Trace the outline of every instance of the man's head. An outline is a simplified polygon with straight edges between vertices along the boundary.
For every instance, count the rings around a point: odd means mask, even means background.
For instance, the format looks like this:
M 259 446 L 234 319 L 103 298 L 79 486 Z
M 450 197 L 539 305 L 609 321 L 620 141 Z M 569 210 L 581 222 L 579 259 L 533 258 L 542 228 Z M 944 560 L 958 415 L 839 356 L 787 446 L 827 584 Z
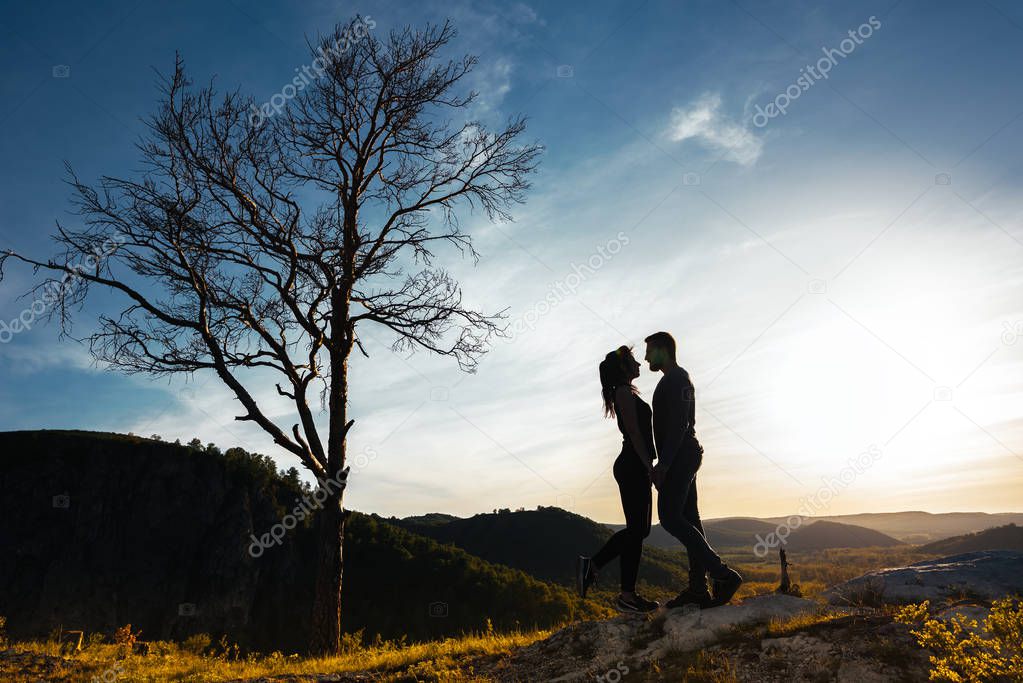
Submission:
M 676 364 L 676 342 L 670 333 L 661 331 L 645 337 L 646 351 L 644 358 L 648 363 L 651 371 L 660 371 Z

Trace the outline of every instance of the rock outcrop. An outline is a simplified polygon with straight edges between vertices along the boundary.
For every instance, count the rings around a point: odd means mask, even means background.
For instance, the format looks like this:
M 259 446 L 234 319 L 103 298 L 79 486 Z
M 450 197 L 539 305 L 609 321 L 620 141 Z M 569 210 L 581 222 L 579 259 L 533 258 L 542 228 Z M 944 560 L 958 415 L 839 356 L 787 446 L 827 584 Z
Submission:
M 643 668 L 655 660 L 662 660 L 675 654 L 696 651 L 718 642 L 739 630 L 765 625 L 775 619 L 781 620 L 812 612 L 820 607 L 813 601 L 786 595 L 766 595 L 747 599 L 741 603 L 703 610 L 697 608 L 661 609 L 649 615 L 626 615 L 601 622 L 583 622 L 566 627 L 545 640 L 524 648 L 503 664 L 510 671 L 530 671 L 536 680 L 570 682 L 603 677 L 607 680 L 618 680 L 629 669 Z M 490 672 L 503 681 L 502 670 Z
M 925 600 L 937 601 L 963 599 L 991 600 L 1013 594 L 1023 594 L 1023 552 L 1008 550 L 992 550 L 961 554 L 934 560 L 925 561 L 904 567 L 877 570 L 828 589 L 824 594 L 831 604 L 844 605 L 921 602 Z

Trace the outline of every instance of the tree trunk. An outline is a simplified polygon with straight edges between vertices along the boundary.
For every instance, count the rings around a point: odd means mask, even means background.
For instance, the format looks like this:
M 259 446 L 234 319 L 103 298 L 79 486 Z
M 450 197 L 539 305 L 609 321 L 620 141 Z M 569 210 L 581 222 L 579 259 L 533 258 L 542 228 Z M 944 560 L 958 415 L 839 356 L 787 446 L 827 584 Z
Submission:
M 330 494 L 318 516 L 317 530 L 318 552 L 315 590 L 310 627 L 310 653 L 320 655 L 334 655 L 340 653 L 341 616 L 341 593 L 343 566 L 343 542 L 345 523 L 347 515 L 342 506 L 343 489 Z
M 344 529 L 348 513 L 343 509 L 343 496 L 347 480 L 345 468 L 346 438 L 350 424 L 347 417 L 348 359 L 351 349 L 352 331 L 349 324 L 350 278 L 344 278 L 344 286 L 332 295 L 332 332 L 344 331 L 346 337 L 342 343 L 333 345 L 330 350 L 331 378 L 328 395 L 329 429 L 326 459 L 327 480 L 319 485 L 329 494 L 318 517 L 316 584 L 310 624 L 310 653 L 322 655 L 340 654 L 341 632 L 341 601 Z M 347 263 L 346 272 L 352 272 L 353 264 Z M 346 233 L 346 245 L 351 241 Z

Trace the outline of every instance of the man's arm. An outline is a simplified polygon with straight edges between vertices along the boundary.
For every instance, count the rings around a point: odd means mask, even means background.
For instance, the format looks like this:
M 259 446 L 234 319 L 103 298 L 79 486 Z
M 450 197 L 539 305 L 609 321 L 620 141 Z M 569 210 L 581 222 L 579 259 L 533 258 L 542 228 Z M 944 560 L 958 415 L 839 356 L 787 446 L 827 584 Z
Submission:
M 695 407 L 695 388 L 688 373 L 683 370 L 682 375 L 684 379 L 682 409 L 683 413 L 683 437 L 693 431 L 694 427 Z
M 661 378 L 653 408 L 653 424 L 656 450 L 660 469 L 666 471 L 671 465 L 682 443 L 685 400 L 685 384 L 680 373 L 672 373 Z

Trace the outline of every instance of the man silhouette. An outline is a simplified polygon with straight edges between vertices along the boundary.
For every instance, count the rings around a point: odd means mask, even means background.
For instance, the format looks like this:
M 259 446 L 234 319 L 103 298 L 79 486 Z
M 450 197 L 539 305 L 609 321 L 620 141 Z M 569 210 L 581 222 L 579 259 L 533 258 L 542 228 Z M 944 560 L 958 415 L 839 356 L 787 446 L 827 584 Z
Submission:
M 676 597 L 666 603 L 668 608 L 694 604 L 704 607 L 722 605 L 731 599 L 742 582 L 742 577 L 723 562 L 706 540 L 697 506 L 696 474 L 702 462 L 703 449 L 695 435 L 695 391 L 688 373 L 676 363 L 676 342 L 669 333 L 661 331 L 647 337 L 645 358 L 651 371 L 664 373 L 654 392 L 652 400 L 654 441 L 657 454 L 657 463 L 651 476 L 658 491 L 657 510 L 661 526 L 685 546 L 689 561 L 689 586 Z M 711 576 L 713 592 L 707 591 L 706 574 Z

